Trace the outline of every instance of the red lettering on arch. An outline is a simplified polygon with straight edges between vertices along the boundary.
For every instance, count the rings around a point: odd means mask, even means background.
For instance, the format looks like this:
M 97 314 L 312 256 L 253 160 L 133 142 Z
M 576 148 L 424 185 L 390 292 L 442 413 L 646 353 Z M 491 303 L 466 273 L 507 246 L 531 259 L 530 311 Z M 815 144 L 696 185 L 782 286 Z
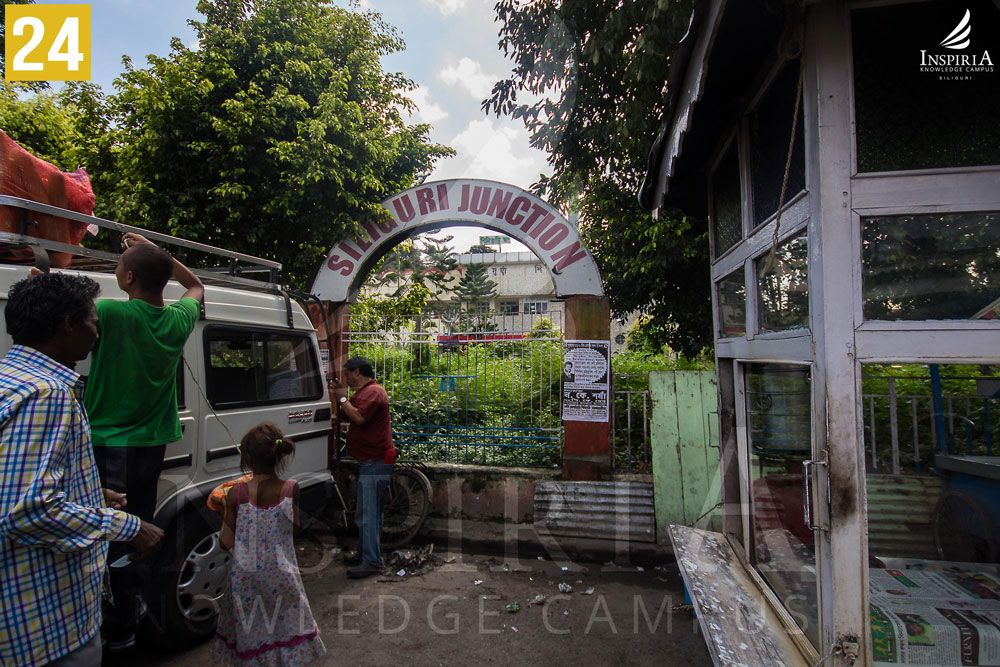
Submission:
M 387 234 L 398 227 L 394 219 L 389 218 L 384 221 L 380 221 L 376 223 L 378 228 L 382 233 Z
M 504 219 L 510 201 L 512 196 L 512 192 L 497 189 L 494 194 L 491 202 L 487 211 L 487 215 L 500 219 Z
M 524 213 L 530 209 L 530 202 L 525 196 L 518 196 L 511 203 L 504 218 L 507 223 L 513 226 L 520 226 L 524 221 Z
M 539 244 L 542 249 L 547 251 L 553 249 L 567 237 L 569 233 L 569 229 L 565 224 L 557 223 L 546 230 L 539 240 Z
M 587 251 L 583 249 L 579 241 L 575 241 L 551 255 L 550 260 L 555 264 L 554 269 L 557 271 L 561 271 L 571 265 L 587 256 Z
M 349 276 L 353 273 L 355 266 L 353 262 L 347 259 L 343 259 L 338 255 L 331 255 L 327 262 L 327 266 L 331 271 L 338 272 L 344 276 Z
M 393 206 L 400 221 L 404 223 L 410 222 L 415 216 L 415 210 L 413 204 L 408 195 L 403 195 L 393 200 Z
M 437 211 L 437 205 L 435 201 L 435 195 L 433 190 L 428 187 L 418 189 L 415 194 L 419 209 L 420 215 L 424 216 L 430 213 Z
M 342 241 L 338 246 L 339 249 L 351 257 L 356 260 L 361 260 L 362 255 L 357 249 L 350 245 L 347 241 Z

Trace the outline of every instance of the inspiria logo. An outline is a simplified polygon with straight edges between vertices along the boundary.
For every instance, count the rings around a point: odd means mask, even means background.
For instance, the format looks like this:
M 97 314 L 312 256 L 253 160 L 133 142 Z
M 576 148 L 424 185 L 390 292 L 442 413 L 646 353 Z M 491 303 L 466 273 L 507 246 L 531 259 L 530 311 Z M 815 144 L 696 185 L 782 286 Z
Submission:
M 950 49 L 954 49 L 958 50 L 966 48 L 970 45 L 971 41 L 970 37 L 971 33 L 971 12 L 967 9 L 965 15 L 958 25 L 940 44 L 940 45 Z
M 983 50 L 981 54 L 975 53 L 933 53 L 921 49 L 920 71 L 937 74 L 940 80 L 971 80 L 973 74 L 992 73 L 995 67 L 988 50 Z M 954 51 L 964 50 L 971 46 L 972 23 L 970 10 L 966 9 L 965 14 L 953 30 L 940 42 L 939 46 Z

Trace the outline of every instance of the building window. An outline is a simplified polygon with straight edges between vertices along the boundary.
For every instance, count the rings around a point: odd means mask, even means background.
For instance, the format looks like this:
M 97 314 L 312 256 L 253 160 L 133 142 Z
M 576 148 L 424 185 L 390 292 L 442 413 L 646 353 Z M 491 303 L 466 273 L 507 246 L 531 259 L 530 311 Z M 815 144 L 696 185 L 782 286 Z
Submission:
M 1000 12 L 991 0 L 973 0 L 963 3 L 942 0 L 859 9 L 852 11 L 855 123 L 858 172 L 870 172 L 1000 165 L 1000 77 L 993 66 L 983 68 L 937 64 L 937 60 L 948 55 L 981 59 L 988 46 L 996 46 L 995 36 L 1000 34 Z M 962 21 L 967 10 L 971 16 L 971 45 L 957 50 L 939 44 Z M 886 29 L 901 25 L 921 27 L 917 29 Z M 988 52 L 994 61 L 1000 52 L 992 47 Z
M 206 332 L 206 355 L 208 359 L 207 397 L 213 407 L 232 407 L 319 399 L 322 395 L 321 371 L 309 336 L 291 333 L 256 330 L 211 327 Z
M 720 256 L 740 241 L 743 236 L 741 201 L 740 174 L 736 142 L 733 141 L 712 176 L 711 184 L 712 190 L 712 228 L 714 252 L 715 257 Z
M 888 320 L 948 320 L 997 319 L 1000 300 L 1000 212 L 979 213 L 927 214 L 870 217 L 862 219 L 862 250 L 864 313 L 865 319 Z
M 808 276 L 807 265 L 808 255 L 807 238 L 804 233 L 784 242 L 777 248 L 773 262 L 769 263 L 770 250 L 755 261 L 758 291 L 759 330 L 763 332 L 785 330 L 809 327 L 808 294 Z
M 498 315 L 519 315 L 519 305 L 517 301 L 499 301 L 498 306 Z
M 800 68 L 799 59 L 785 63 L 750 116 L 750 174 L 751 178 L 754 225 L 759 225 L 777 212 L 787 160 Z M 795 131 L 793 151 L 784 203 L 805 188 L 805 159 L 803 123 L 803 115 L 800 107 Z
M 742 336 L 746 335 L 746 295 L 744 271 L 742 267 L 718 282 L 719 332 L 719 338 L 726 338 Z
M 544 314 L 548 312 L 548 301 L 524 301 L 524 314 Z

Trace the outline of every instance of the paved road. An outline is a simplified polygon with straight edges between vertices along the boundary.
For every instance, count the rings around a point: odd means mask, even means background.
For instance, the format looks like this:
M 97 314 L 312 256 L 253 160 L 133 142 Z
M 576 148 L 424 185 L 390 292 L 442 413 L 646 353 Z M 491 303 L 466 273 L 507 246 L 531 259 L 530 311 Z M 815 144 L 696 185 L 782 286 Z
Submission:
M 618 568 L 591 564 L 558 564 L 550 560 L 525 559 L 503 561 L 491 556 L 438 554 L 438 563 L 419 575 L 375 577 L 359 581 L 345 579 L 345 568 L 331 547 L 304 540 L 299 542 L 299 559 L 308 595 L 328 652 L 324 665 L 385 665 L 402 660 L 413 665 L 566 664 L 654 665 L 682 664 L 688 667 L 712 664 L 690 611 L 672 609 L 683 602 L 676 566 Z M 151 650 L 130 657 L 129 664 L 191 666 L 213 664 L 208 644 L 173 655 Z M 559 583 L 571 585 L 572 593 L 560 594 Z M 546 597 L 543 604 L 528 604 L 538 594 Z M 521 605 L 517 613 L 506 611 L 512 601 Z

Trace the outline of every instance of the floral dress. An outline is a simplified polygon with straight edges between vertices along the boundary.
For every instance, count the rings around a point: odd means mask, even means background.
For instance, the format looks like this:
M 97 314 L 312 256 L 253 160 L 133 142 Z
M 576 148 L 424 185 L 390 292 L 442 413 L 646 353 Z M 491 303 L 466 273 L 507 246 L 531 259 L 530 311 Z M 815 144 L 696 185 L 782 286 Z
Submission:
M 323 656 L 326 652 L 308 602 L 298 568 L 293 541 L 293 501 L 290 496 L 292 481 L 287 481 L 282 489 L 279 501 L 271 507 L 258 507 L 250 501 L 246 482 L 237 484 L 230 491 L 236 494 L 236 517 L 235 541 L 228 579 L 228 595 L 221 607 L 212 651 L 223 665 L 284 666 L 302 665 Z

